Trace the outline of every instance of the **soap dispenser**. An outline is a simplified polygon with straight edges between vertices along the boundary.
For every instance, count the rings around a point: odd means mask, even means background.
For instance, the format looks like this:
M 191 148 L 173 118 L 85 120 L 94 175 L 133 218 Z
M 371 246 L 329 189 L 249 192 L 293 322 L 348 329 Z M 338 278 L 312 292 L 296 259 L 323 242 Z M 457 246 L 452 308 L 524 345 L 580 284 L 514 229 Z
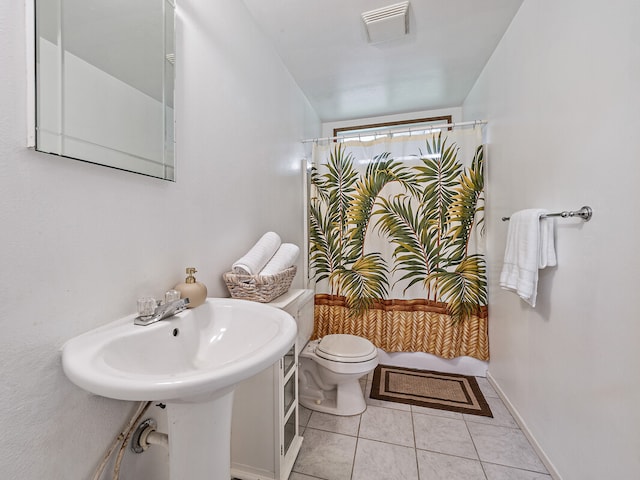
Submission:
M 180 283 L 173 288 L 181 293 L 181 298 L 189 298 L 188 308 L 194 308 L 204 303 L 207 295 L 207 289 L 205 285 L 200 282 L 197 282 L 194 275 L 197 271 L 195 267 L 187 267 L 186 272 L 187 276 L 184 283 Z

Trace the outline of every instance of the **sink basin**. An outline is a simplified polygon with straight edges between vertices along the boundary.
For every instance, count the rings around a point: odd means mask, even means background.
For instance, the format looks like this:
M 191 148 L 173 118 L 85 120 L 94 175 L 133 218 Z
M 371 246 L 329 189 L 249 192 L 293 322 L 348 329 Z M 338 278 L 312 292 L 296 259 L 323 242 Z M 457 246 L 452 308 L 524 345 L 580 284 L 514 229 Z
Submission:
M 296 325 L 292 317 L 283 311 L 270 306 L 248 301 L 222 298 L 210 298 L 200 307 L 183 311 L 175 316 L 148 326 L 137 326 L 133 324 L 134 315 L 119 320 L 69 340 L 63 347 L 62 362 L 64 372 L 73 383 L 92 393 L 119 400 L 189 401 L 224 390 L 270 366 L 287 352 L 295 341 Z
M 213 480 L 229 480 L 230 430 L 233 390 L 235 385 L 272 365 L 294 345 L 297 331 L 296 322 L 288 313 L 274 307 L 250 301 L 222 298 L 208 298 L 203 305 L 147 326 L 134 325 L 134 314 L 76 337 L 65 343 L 62 352 L 62 366 L 67 377 L 78 386 L 92 393 L 115 399 L 137 401 L 161 401 L 166 403 L 169 427 L 170 480 Z

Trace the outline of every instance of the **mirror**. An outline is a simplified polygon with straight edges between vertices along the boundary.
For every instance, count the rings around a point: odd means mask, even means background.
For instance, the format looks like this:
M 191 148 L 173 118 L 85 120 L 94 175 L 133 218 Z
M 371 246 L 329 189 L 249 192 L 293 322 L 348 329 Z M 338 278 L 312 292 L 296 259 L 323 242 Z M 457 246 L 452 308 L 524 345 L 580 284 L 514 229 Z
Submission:
M 169 180 L 175 181 L 173 92 L 174 86 L 174 0 L 35 0 L 36 36 L 36 150 Z

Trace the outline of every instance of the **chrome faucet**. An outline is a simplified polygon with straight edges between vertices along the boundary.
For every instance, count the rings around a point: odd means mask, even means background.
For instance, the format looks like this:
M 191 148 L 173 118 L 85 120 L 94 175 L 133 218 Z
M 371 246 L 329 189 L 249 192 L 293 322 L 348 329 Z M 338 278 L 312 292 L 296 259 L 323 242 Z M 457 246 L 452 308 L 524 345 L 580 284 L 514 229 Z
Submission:
M 144 326 L 152 324 L 172 316 L 186 309 L 190 302 L 188 298 L 184 298 L 158 305 L 152 315 L 145 315 L 147 316 L 140 315 L 134 319 L 134 324 Z

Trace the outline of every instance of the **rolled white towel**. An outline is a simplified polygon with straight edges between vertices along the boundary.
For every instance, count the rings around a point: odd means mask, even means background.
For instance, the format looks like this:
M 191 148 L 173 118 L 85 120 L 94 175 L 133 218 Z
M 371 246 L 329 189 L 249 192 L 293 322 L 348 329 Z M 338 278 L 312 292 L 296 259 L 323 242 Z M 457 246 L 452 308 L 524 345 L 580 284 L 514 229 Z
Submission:
M 281 240 L 278 234 L 274 232 L 266 232 L 247 253 L 232 265 L 232 271 L 237 274 L 252 275 L 258 274 L 275 254 L 281 244 Z
M 259 275 L 273 275 L 287 269 L 295 263 L 299 254 L 299 247 L 294 244 L 288 243 L 282 243 L 275 254 L 260 272 Z

